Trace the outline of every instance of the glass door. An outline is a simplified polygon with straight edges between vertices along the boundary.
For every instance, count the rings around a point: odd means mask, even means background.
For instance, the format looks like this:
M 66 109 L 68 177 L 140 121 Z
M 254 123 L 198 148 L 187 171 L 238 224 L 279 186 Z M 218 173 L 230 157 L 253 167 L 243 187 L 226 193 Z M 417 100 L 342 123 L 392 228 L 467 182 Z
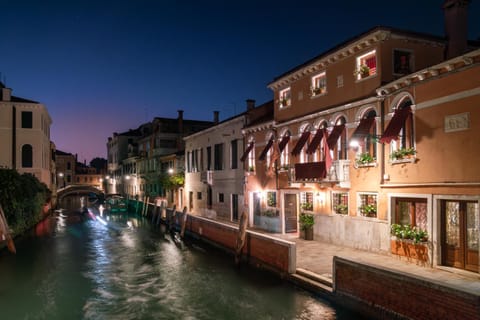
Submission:
M 479 214 L 479 206 L 477 202 L 467 201 L 453 201 L 447 200 L 442 202 L 442 261 L 444 265 L 450 266 L 476 272 L 479 272 L 479 227 L 480 223 Z

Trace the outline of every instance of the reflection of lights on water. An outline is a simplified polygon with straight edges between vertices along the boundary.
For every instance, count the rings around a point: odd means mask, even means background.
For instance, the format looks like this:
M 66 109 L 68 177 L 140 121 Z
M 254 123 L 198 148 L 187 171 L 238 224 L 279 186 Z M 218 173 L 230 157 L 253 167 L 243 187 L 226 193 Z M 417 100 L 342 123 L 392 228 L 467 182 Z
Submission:
M 104 208 L 103 205 L 100 205 L 99 208 L 100 216 L 104 216 L 103 215 Z
M 101 223 L 104 225 L 107 225 L 107 223 L 102 217 L 98 216 L 96 216 L 96 219 Z
M 129 221 L 131 220 L 127 221 L 127 225 L 129 228 L 133 228 L 131 227 L 133 226 L 131 221 Z
M 110 221 L 110 216 L 107 215 L 106 218 L 107 221 Z

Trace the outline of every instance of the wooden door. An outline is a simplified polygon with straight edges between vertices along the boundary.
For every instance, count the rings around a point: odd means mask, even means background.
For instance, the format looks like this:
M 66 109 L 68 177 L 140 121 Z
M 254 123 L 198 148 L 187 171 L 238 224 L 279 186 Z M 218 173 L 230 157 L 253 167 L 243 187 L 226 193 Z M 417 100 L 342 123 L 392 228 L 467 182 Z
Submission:
M 444 200 L 441 208 L 442 212 L 442 261 L 444 265 L 476 272 L 479 272 L 479 227 L 480 223 L 479 214 L 479 207 L 477 202 L 449 200 Z
M 286 233 L 293 232 L 297 232 L 297 198 L 296 194 L 285 194 L 284 199 L 285 224 L 285 231 Z

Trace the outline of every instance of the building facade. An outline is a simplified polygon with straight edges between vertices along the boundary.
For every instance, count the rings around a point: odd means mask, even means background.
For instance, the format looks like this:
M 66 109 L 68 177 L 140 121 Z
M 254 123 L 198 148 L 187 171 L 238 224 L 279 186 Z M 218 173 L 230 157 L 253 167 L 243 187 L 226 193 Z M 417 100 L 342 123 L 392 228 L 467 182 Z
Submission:
M 241 159 L 245 147 L 242 130 L 247 124 L 252 124 L 261 119 L 273 115 L 273 102 L 268 102 L 255 108 L 254 100 L 247 100 L 247 110 L 241 114 L 225 120 L 212 127 L 185 137 L 185 190 L 184 194 L 185 204 L 189 213 L 226 221 L 237 221 L 244 208 L 244 168 Z
M 16 169 L 20 173 L 28 173 L 33 175 L 50 188 L 52 183 L 51 170 L 51 159 L 52 157 L 50 145 L 50 128 L 52 121 L 47 109 L 43 104 L 30 100 L 14 96 L 11 89 L 0 83 L 1 96 L 0 103 L 0 167 L 12 169 Z
M 480 170 L 470 163 L 478 154 L 473 137 L 480 135 L 474 120 L 479 97 L 478 50 L 445 61 L 447 45 L 444 39 L 388 28 L 378 27 L 358 36 L 282 75 L 269 85 L 275 96 L 274 120 L 243 129 L 247 146 L 244 157 L 247 183 L 246 196 L 250 226 L 280 233 L 299 232 L 298 216 L 302 213 L 313 214 L 315 219 L 314 231 L 316 239 L 366 250 L 393 253 L 391 231 L 392 225 L 408 225 L 413 229 L 426 231 L 429 237 L 425 264 L 451 266 L 478 272 L 479 211 L 478 207 Z M 466 44 L 462 52 L 471 50 Z

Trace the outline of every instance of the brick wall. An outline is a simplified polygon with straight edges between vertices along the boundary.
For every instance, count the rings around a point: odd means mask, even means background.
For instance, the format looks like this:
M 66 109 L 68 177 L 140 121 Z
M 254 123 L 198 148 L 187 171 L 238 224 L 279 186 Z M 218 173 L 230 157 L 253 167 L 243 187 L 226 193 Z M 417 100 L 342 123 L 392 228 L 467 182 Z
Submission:
M 422 278 L 382 269 L 336 257 L 334 257 L 334 291 L 337 301 L 351 305 L 358 309 L 363 304 L 362 310 L 375 318 L 382 318 L 386 316 L 390 318 L 431 319 L 460 319 L 464 320 L 473 319 L 480 320 L 480 293 L 472 293 L 461 291 L 456 288 L 424 280 Z
M 251 231 L 247 231 L 246 243 L 242 252 L 243 256 L 252 264 L 258 264 L 282 274 L 295 272 L 296 267 L 295 262 L 296 253 L 295 252 L 296 247 L 294 242 L 286 241 L 270 237 L 267 235 Z M 189 215 L 186 224 L 186 230 L 203 240 L 211 242 L 233 253 L 235 249 L 238 230 L 238 226 L 220 222 L 196 216 Z M 182 219 L 177 219 L 177 224 Z

